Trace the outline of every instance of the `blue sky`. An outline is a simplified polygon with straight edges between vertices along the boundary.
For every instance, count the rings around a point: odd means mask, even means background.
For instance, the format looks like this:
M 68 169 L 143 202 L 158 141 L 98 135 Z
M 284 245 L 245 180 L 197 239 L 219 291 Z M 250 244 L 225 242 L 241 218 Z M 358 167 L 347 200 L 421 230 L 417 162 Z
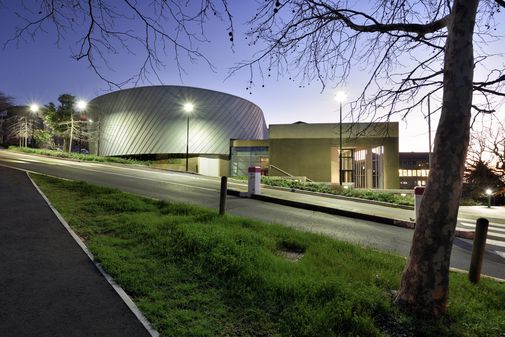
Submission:
M 246 71 L 240 72 L 226 79 L 230 67 L 241 61 L 251 58 L 257 47 L 249 47 L 242 33 L 246 28 L 245 22 L 252 11 L 247 5 L 253 6 L 254 2 L 240 2 L 240 8 L 233 8 L 235 25 L 235 44 L 232 50 L 224 23 L 213 22 L 206 26 L 206 34 L 212 42 L 201 45 L 202 52 L 209 58 L 216 68 L 215 73 L 203 62 L 183 64 L 187 73 L 180 77 L 170 54 L 164 60 L 166 67 L 158 71 L 163 84 L 194 86 L 226 92 L 250 100 L 262 108 L 267 124 L 292 123 L 300 120 L 312 123 L 323 123 L 338 122 L 338 106 L 334 99 L 335 90 L 344 89 L 351 100 L 359 93 L 365 75 L 355 68 L 345 88 L 332 87 L 331 82 L 322 93 L 320 85 L 316 83 L 300 88 L 298 83 L 291 81 L 286 77 L 273 76 L 257 83 L 251 94 L 247 91 L 249 75 Z M 0 50 L 0 90 L 15 98 L 16 104 L 27 104 L 34 102 L 45 104 L 56 99 L 61 93 L 69 93 L 88 100 L 107 92 L 109 88 L 89 67 L 85 60 L 77 61 L 71 58 L 71 53 L 77 49 L 72 33 L 57 45 L 52 30 L 37 34 L 35 39 L 8 45 L 5 49 Z M 420 112 L 408 117 L 406 121 L 400 121 L 400 151 L 428 151 L 428 130 L 427 123 Z M 114 70 L 106 72 L 112 77 L 123 79 L 137 71 L 140 60 L 138 56 L 121 54 L 110 58 L 110 65 Z M 2 25 L 0 32 L 0 41 L 3 42 L 13 35 L 16 27 L 21 21 L 4 8 L 0 10 L 0 21 Z M 5 1 L 6 6 L 16 6 L 18 2 Z M 432 120 L 433 131 L 435 130 L 438 114 Z M 344 106 L 344 111 L 348 111 L 349 106 Z M 154 80 L 153 84 L 160 84 Z

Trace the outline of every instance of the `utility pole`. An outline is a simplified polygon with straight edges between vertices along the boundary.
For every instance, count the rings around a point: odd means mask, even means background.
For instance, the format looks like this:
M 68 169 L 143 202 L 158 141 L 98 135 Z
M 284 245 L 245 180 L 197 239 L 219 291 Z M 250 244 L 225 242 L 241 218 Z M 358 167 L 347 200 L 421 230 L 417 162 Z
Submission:
M 74 131 L 73 130 L 74 126 L 73 111 L 71 113 L 71 125 L 70 132 L 69 147 L 69 151 L 67 152 L 71 153 L 72 151 L 73 134 Z
M 25 149 L 27 147 L 28 131 L 28 127 L 27 120 L 26 116 L 24 117 L 25 121 L 25 130 L 24 145 Z
M 430 99 L 430 95 L 428 95 L 428 128 L 429 146 L 429 169 L 431 169 L 431 165 L 432 149 L 431 130 L 431 112 Z
M 342 101 L 340 101 L 339 108 L 340 115 L 339 122 L 339 182 L 340 186 L 342 186 L 343 180 L 342 158 L 342 152 L 343 148 L 342 139 Z

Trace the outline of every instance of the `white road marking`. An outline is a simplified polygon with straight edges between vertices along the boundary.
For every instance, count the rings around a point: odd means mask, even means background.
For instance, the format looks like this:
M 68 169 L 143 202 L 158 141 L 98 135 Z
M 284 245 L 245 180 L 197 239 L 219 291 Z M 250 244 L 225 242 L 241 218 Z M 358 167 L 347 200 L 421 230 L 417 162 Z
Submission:
M 500 241 L 491 239 L 486 239 L 486 244 L 488 244 L 496 246 L 505 247 L 505 243 L 504 241 Z
M 491 235 L 502 238 L 505 238 L 505 230 L 500 228 L 497 228 L 491 225 L 490 225 L 488 229 L 488 235 Z M 471 225 L 462 223 L 458 226 L 458 228 L 463 229 L 470 229 L 475 230 L 475 225 Z
M 162 179 L 153 179 L 129 174 L 116 173 L 108 171 L 99 170 L 95 170 L 88 168 L 80 167 L 81 170 L 86 171 L 95 172 L 120 176 L 128 178 L 132 178 L 162 183 L 179 186 L 195 189 L 210 191 L 218 191 L 218 188 L 209 188 L 180 183 L 173 182 Z M 13 167 L 11 168 L 16 168 L 25 171 L 34 172 L 27 169 Z M 53 163 L 53 165 L 62 165 L 57 163 Z M 2 166 L 11 167 L 6 165 Z M 20 162 L 26 164 L 26 162 Z M 69 166 L 68 164 L 64 166 Z M 45 163 L 48 164 L 50 163 Z
M 500 251 L 492 250 L 493 253 L 505 259 L 505 252 Z
M 26 164 L 29 162 L 25 161 L 12 159 L 2 159 L 7 162 L 16 163 Z

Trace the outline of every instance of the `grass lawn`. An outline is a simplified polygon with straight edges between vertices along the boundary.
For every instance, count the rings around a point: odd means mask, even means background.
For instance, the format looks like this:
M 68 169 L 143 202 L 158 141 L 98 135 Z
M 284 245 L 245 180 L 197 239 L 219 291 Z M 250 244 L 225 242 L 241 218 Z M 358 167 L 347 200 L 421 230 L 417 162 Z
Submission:
M 218 217 L 216 211 L 194 206 L 145 199 L 112 189 L 36 175 L 32 177 L 77 233 L 81 236 L 102 265 L 126 291 L 163 336 L 441 336 L 505 336 L 505 285 L 484 278 L 478 286 L 467 283 L 466 275 L 452 273 L 451 278 L 450 303 L 448 316 L 440 321 L 417 321 L 400 314 L 391 302 L 390 290 L 397 289 L 405 260 L 400 257 L 353 245 L 322 236 L 233 216 Z
M 73 152 L 72 153 L 66 152 L 47 149 L 42 149 L 23 147 L 10 146 L 8 150 L 17 152 L 44 155 L 54 157 L 84 161 L 103 162 L 117 163 L 124 164 L 133 164 L 147 166 L 151 165 L 151 161 L 142 161 L 117 157 L 111 157 L 99 156 L 91 154 L 84 154 Z

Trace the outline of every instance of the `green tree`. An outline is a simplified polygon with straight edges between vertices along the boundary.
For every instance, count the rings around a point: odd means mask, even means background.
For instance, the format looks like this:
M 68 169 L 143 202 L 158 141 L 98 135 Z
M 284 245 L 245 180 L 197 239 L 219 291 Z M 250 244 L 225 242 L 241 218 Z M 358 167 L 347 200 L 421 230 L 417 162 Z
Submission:
M 12 106 L 12 98 L 6 95 L 2 92 L 0 90 L 0 111 L 3 111 Z
M 40 148 L 53 148 L 54 146 L 53 134 L 50 132 L 51 131 L 38 129 L 34 131 L 34 135 L 33 136 L 36 143 L 36 146 Z
M 12 106 L 12 98 L 6 95 L 2 92 L 0 90 L 0 113 L 5 113 L 5 112 L 8 108 Z M 5 115 L 3 115 L 0 119 L 0 145 L 4 144 L 6 131 L 5 128 L 4 124 L 5 120 Z
M 42 111 L 45 122 L 50 128 L 53 135 L 61 137 L 64 139 L 64 149 L 70 152 L 71 148 L 70 140 L 71 136 L 73 115 L 75 114 L 75 96 L 68 94 L 63 94 L 58 97 L 59 105 L 57 106 L 52 102 L 45 106 Z

